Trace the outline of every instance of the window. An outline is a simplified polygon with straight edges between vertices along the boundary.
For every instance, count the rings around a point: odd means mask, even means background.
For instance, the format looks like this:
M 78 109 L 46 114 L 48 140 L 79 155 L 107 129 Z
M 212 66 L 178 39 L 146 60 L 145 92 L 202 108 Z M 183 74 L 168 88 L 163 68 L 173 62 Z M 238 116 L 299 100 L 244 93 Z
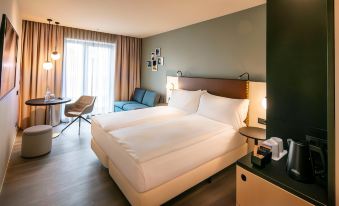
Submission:
M 114 77 L 116 45 L 111 43 L 98 42 L 94 41 L 89 41 L 74 39 L 65 39 L 64 46 L 63 84 L 63 96 L 71 98 L 73 101 L 77 100 L 80 96 L 85 95 L 95 96 L 97 97 L 94 108 L 93 114 L 97 114 L 111 112 L 113 111 L 114 89 Z

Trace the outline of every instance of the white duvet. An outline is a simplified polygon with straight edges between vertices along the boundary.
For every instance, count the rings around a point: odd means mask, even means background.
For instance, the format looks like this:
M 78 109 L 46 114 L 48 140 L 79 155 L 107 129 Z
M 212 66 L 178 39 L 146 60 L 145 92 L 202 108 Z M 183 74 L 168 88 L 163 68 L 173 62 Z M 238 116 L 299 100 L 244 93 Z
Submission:
M 100 127 L 107 132 L 118 129 L 122 128 L 129 127 L 150 122 L 154 122 L 171 119 L 182 116 L 188 114 L 182 110 L 173 107 L 165 106 L 158 106 L 154 107 L 136 110 L 112 113 L 109 114 L 99 115 L 92 118 L 93 123 Z
M 171 120 L 153 123 L 154 124 L 145 124 L 121 129 L 110 132 L 113 138 L 138 162 L 144 162 L 183 148 L 196 144 L 221 133 L 228 131 L 233 132 L 232 126 L 215 121 L 196 114 L 192 114 Z
M 109 132 L 105 131 L 96 124 L 92 124 L 92 130 L 93 136 L 96 142 L 103 150 L 114 164 L 124 175 L 135 189 L 139 192 L 145 192 L 181 175 L 199 166 L 239 147 L 245 143 L 245 139 L 235 130 L 229 125 L 218 122 L 196 114 L 192 114 L 164 121 L 150 122 L 140 125 L 124 128 Z

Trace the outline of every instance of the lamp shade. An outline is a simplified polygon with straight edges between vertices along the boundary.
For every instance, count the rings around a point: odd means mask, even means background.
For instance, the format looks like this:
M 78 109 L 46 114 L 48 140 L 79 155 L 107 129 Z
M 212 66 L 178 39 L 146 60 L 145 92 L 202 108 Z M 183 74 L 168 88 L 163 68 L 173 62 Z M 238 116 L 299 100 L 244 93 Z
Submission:
M 47 61 L 43 63 L 43 67 L 45 70 L 49 70 L 52 69 L 53 65 L 52 62 L 48 61 Z
M 58 60 L 60 57 L 60 53 L 59 55 L 58 51 L 53 51 L 55 52 L 52 52 L 51 56 L 52 60 Z

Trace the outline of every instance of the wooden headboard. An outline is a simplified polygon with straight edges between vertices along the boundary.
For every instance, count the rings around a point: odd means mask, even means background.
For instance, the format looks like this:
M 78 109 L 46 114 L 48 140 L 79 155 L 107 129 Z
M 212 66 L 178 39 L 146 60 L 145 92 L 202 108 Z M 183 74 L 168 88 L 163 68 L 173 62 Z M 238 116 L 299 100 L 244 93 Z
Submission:
M 228 79 L 206 78 L 184 77 L 179 77 L 178 80 L 178 87 L 179 89 L 190 90 L 192 91 L 201 89 L 202 90 L 206 90 L 211 94 L 224 97 L 239 99 L 245 99 L 249 98 L 249 83 L 248 81 L 233 79 Z

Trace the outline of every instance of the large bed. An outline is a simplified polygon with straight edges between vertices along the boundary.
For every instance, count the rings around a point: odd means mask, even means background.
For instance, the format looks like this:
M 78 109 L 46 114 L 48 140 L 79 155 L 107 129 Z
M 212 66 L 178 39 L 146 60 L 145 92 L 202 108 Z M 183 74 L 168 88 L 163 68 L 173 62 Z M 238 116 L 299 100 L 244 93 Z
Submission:
M 92 148 L 103 166 L 107 167 L 111 176 L 132 205 L 160 205 L 200 182 L 225 168 L 247 153 L 247 144 L 244 138 L 238 134 L 238 130 L 245 118 L 241 117 L 241 124 L 235 124 L 234 118 L 228 120 L 218 119 L 218 109 L 207 111 L 211 104 L 203 103 L 219 97 L 205 94 L 200 90 L 204 100 L 200 100 L 200 105 L 196 111 L 187 111 L 180 107 L 166 106 L 121 113 L 104 115 L 96 118 L 92 121 L 92 133 L 93 137 L 91 143 Z M 235 95 L 223 95 L 231 98 L 246 99 L 248 92 L 247 82 L 238 80 L 223 80 L 225 84 L 232 85 L 239 84 L 235 89 Z M 205 87 L 210 87 L 211 85 L 200 88 L 201 79 L 188 79 L 182 78 L 183 83 L 181 88 L 193 90 L 199 89 L 214 90 Z M 216 82 L 212 78 L 206 81 Z M 230 90 L 230 86 L 228 89 L 223 88 L 222 90 Z M 218 107 L 215 103 L 212 107 Z

